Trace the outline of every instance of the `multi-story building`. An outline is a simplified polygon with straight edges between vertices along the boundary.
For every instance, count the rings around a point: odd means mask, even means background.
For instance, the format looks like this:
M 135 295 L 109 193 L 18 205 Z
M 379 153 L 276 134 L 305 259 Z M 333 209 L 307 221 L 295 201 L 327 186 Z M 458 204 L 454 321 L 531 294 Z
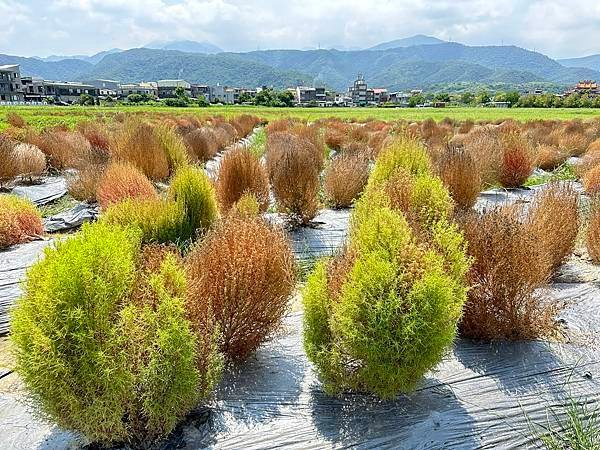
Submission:
M 45 83 L 43 79 L 38 77 L 22 77 L 21 80 L 22 88 L 25 102 L 43 102 L 46 97 Z
M 131 94 L 146 95 L 152 97 L 158 97 L 158 88 L 156 83 L 150 82 L 142 82 L 140 83 L 136 83 L 120 84 L 118 91 L 118 96 L 124 98 Z
M 19 65 L 0 65 L 0 101 L 20 102 L 24 101 L 24 96 L 22 90 L 20 71 Z
M 374 88 L 373 91 L 373 102 L 377 104 L 381 104 L 386 103 L 390 100 L 390 97 L 387 89 L 383 88 Z
M 358 74 L 358 76 L 351 87 L 348 90 L 348 96 L 352 98 L 352 103 L 356 106 L 365 106 L 370 101 L 370 97 L 372 97 L 372 89 L 370 93 L 366 82 L 362 74 Z
M 400 106 L 408 106 L 410 98 L 412 97 L 412 93 L 397 92 L 393 92 L 389 94 L 389 101 Z
M 215 86 L 210 86 L 210 102 L 219 102 L 225 104 L 234 104 L 236 95 L 235 89 L 229 88 L 228 88 L 219 84 Z M 238 96 L 239 98 L 239 91 Z
M 591 96 L 600 95 L 600 85 L 596 81 L 592 80 L 583 80 L 578 83 L 571 91 L 570 93 L 587 94 Z
M 210 101 L 210 87 L 207 85 L 195 84 L 191 84 L 191 97 L 194 98 L 199 99 L 201 96 L 205 98 L 205 100 Z
M 296 103 L 301 105 L 305 105 L 311 103 L 324 104 L 326 101 L 326 95 L 325 88 L 321 87 L 313 87 L 297 86 L 293 91 Z
M 187 96 L 191 96 L 191 84 L 184 80 L 161 80 L 157 81 L 158 97 L 162 99 L 163 98 L 176 98 L 175 90 L 179 87 L 183 88 Z
M 93 80 L 85 80 L 84 83 L 88 84 L 95 87 L 99 89 L 99 97 L 110 97 L 114 98 L 119 95 L 120 83 L 114 80 L 95 79 Z
M 81 95 L 88 94 L 95 98 L 99 97 L 100 93 L 100 89 L 91 85 L 82 83 L 70 82 L 44 81 L 45 93 L 46 97 L 53 97 L 56 101 L 73 104 L 79 101 L 81 96 Z

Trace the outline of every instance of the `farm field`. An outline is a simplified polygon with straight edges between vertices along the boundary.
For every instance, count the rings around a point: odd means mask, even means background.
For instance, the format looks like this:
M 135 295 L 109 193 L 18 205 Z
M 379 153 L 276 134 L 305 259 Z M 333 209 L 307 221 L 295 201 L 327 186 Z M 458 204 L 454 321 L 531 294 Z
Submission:
M 199 117 L 209 117 L 215 115 L 221 115 L 227 118 L 242 114 L 253 114 L 268 120 L 292 117 L 311 121 L 330 117 L 345 120 L 360 120 L 373 119 L 390 121 L 401 120 L 421 121 L 429 118 L 439 121 L 447 117 L 457 121 L 470 120 L 480 120 L 493 121 L 510 118 L 520 121 L 543 120 L 560 120 L 593 118 L 600 116 L 600 110 L 589 108 L 564 108 L 556 109 L 534 108 L 518 108 L 504 109 L 465 107 L 431 108 L 398 108 L 394 109 L 384 108 L 281 108 L 234 106 L 214 106 L 207 108 L 178 108 L 156 107 L 94 107 L 0 106 L 0 131 L 7 127 L 6 114 L 11 111 L 20 114 L 32 127 L 39 128 L 61 125 L 74 126 L 77 122 L 97 117 L 110 117 L 118 112 L 129 113 L 160 113 L 176 115 L 193 115 Z
M 473 113 L 538 113 L 545 110 L 446 109 L 443 117 L 366 118 L 357 124 L 331 114 L 394 113 L 387 110 L 295 110 L 226 107 L 201 109 L 4 108 L 0 146 L 0 437 L 7 448 L 79 448 L 90 444 L 107 448 L 262 448 L 266 446 L 332 448 L 358 446 L 424 448 L 599 448 L 600 388 L 600 117 L 537 120 L 458 116 Z M 439 110 L 397 110 L 398 114 L 437 114 Z

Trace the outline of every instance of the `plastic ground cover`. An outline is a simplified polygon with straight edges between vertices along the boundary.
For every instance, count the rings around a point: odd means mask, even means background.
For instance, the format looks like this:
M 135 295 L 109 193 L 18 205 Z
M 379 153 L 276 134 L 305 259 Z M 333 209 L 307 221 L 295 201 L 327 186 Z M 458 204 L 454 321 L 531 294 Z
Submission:
M 328 448 L 483 449 L 526 447 L 532 444 L 538 425 L 548 425 L 548 407 L 561 417 L 572 398 L 595 405 L 600 401 L 600 269 L 573 257 L 561 270 L 561 274 L 548 290 L 548 295 L 568 303 L 561 317 L 567 330 L 563 343 L 551 343 L 539 341 L 515 343 L 489 343 L 458 339 L 450 353 L 434 373 L 429 373 L 415 393 L 384 402 L 360 392 L 334 398 L 326 395 L 302 348 L 302 312 L 288 315 L 281 333 L 240 366 L 228 369 L 210 404 L 193 412 L 160 448 L 167 449 L 195 449 L 199 448 L 248 449 L 280 448 L 317 449 Z M 79 446 L 78 437 L 35 418 L 22 402 L 22 393 L 4 392 L 0 390 L 0 446 L 12 449 L 60 449 Z M 333 253 L 345 239 L 350 211 L 321 211 L 313 227 L 290 231 L 296 255 L 300 260 Z
M 98 205 L 92 205 L 82 202 L 65 211 L 50 217 L 44 219 L 44 230 L 49 233 L 70 231 L 79 227 L 84 223 L 96 220 L 99 215 L 99 209 Z
M 27 186 L 18 186 L 12 189 L 11 193 L 18 196 L 24 197 L 28 199 L 38 206 L 42 206 L 58 199 L 65 195 L 67 192 L 67 181 L 65 177 L 61 176 L 51 176 L 43 178 L 40 184 L 38 184 Z

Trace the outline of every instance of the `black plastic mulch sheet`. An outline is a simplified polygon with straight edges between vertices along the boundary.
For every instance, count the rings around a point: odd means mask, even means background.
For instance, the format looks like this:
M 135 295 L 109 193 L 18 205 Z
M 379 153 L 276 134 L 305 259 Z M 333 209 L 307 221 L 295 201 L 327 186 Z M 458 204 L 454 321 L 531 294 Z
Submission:
M 99 215 L 99 209 L 98 205 L 90 205 L 86 203 L 80 203 L 68 210 L 53 216 L 49 217 L 44 220 L 44 228 L 47 233 L 63 232 L 75 229 L 79 227 L 84 223 L 93 221 L 97 219 Z
M 44 205 L 63 197 L 67 192 L 67 181 L 65 177 L 59 176 L 47 177 L 43 178 L 42 183 L 28 186 L 18 186 L 12 189 L 11 193 L 29 199 L 38 206 Z
M 7 333 L 9 329 L 8 310 L 13 303 L 21 294 L 20 282 L 24 279 L 27 268 L 33 264 L 43 252 L 43 249 L 51 244 L 52 240 L 41 240 L 27 243 L 12 247 L 6 250 L 0 251 L 0 335 Z

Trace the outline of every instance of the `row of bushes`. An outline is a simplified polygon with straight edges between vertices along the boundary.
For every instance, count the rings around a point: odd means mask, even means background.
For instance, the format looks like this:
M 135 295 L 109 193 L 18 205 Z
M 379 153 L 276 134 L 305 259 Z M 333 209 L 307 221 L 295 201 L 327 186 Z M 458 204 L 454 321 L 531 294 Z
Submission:
M 29 271 L 23 294 L 12 313 L 11 328 L 16 358 L 16 367 L 41 415 L 65 429 L 81 433 L 89 440 L 104 445 L 125 444 L 143 446 L 168 434 L 191 409 L 207 400 L 220 375 L 223 363 L 246 358 L 278 330 L 295 283 L 295 266 L 290 244 L 282 231 L 269 225 L 258 215 L 258 202 L 250 196 L 245 197 L 246 206 L 218 219 L 214 191 L 203 171 L 193 166 L 178 169 L 165 198 L 130 198 L 110 205 L 98 223 L 87 225 L 75 236 L 58 242 Z M 185 247 L 185 255 L 176 244 L 201 237 L 196 243 Z

